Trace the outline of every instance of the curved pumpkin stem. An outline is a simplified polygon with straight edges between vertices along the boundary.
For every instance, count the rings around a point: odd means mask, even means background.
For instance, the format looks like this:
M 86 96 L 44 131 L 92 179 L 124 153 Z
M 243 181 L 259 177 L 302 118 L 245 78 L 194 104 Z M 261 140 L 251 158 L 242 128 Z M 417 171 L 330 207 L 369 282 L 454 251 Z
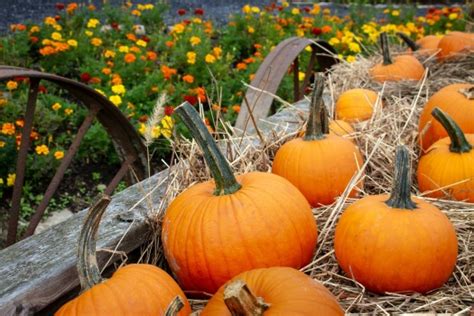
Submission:
M 99 226 L 102 216 L 111 200 L 109 196 L 104 195 L 92 206 L 91 206 L 86 215 L 84 223 L 80 233 L 79 241 L 77 269 L 78 271 L 81 288 L 84 291 L 103 281 L 98 267 L 96 253 L 96 239 Z
M 422 47 L 419 45 L 408 36 L 404 33 L 400 32 L 395 33 L 404 41 L 407 46 L 409 46 L 412 51 L 416 51 L 420 49 Z
M 313 94 L 311 99 L 309 119 L 308 120 L 307 127 L 304 138 L 305 141 L 317 140 L 322 139 L 325 137 L 324 135 L 329 133 L 328 120 L 328 114 L 325 108 L 324 102 L 322 97 L 324 89 L 324 76 L 320 74 L 317 74 L 314 83 L 314 89 Z
M 257 297 L 252 293 L 245 282 L 241 280 L 237 280 L 227 285 L 224 291 L 224 301 L 232 316 L 260 316 L 271 306 L 264 302 L 263 298 Z
M 216 187 L 214 195 L 222 195 L 231 194 L 239 190 L 241 186 L 237 181 L 228 162 L 220 151 L 217 145 L 207 129 L 198 113 L 191 104 L 185 102 L 174 110 L 190 131 L 192 135 L 204 153 L 204 157 L 207 163 L 215 182 Z
M 411 186 L 410 163 L 410 159 L 408 149 L 404 146 L 398 146 L 396 152 L 395 168 L 395 172 L 391 195 L 389 199 L 385 203 L 392 208 L 407 209 L 411 210 L 417 208 L 416 203 L 411 200 Z
M 450 138 L 451 142 L 449 150 L 454 153 L 466 153 L 472 151 L 472 146 L 467 140 L 462 130 L 456 122 L 447 114 L 436 106 L 431 113 L 434 118 L 442 125 L 448 134 Z
M 391 57 L 389 49 L 389 47 L 387 35 L 384 31 L 380 35 L 380 43 L 382 51 L 383 57 L 383 65 L 389 65 L 393 63 Z
M 179 312 L 184 306 L 184 302 L 182 298 L 178 295 L 172 301 L 167 308 L 165 312 L 165 316 L 176 316 Z
M 460 89 L 459 92 L 465 96 L 468 100 L 474 100 L 474 85 L 467 88 Z

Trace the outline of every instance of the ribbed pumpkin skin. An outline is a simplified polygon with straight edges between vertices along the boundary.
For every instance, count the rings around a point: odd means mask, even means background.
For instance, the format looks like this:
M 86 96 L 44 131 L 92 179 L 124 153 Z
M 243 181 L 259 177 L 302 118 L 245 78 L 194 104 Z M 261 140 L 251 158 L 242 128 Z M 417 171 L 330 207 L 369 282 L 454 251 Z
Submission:
M 438 51 L 438 45 L 441 39 L 442 38 L 434 35 L 427 35 L 429 36 L 425 36 L 417 41 L 416 43 L 422 47 L 418 50 L 423 54 L 430 54 L 430 55 Z
M 363 162 L 362 157 L 358 149 L 350 140 L 337 136 L 328 134 L 323 140 L 306 141 L 301 138 L 294 139 L 286 143 L 280 148 L 275 156 L 273 163 L 272 172 L 287 179 L 300 190 L 312 206 L 316 206 L 320 204 L 327 205 L 333 203 L 337 197 L 343 193 L 349 182 Z M 351 197 L 355 197 L 358 191 L 354 188 L 350 194 Z M 361 182 L 358 186 L 362 186 Z
M 438 107 L 449 115 L 460 127 L 464 133 L 470 134 L 474 134 L 474 100 L 470 100 L 458 91 L 464 88 L 472 87 L 472 84 L 452 84 L 443 88 L 434 94 L 428 101 L 424 107 L 421 114 L 419 123 L 420 143 L 423 150 L 428 149 L 432 144 L 438 140 L 448 136 L 446 131 L 441 124 L 432 117 L 431 113 L 434 107 Z M 431 124 L 425 131 L 425 127 L 429 121 Z
M 287 315 L 322 315 L 326 316 L 341 315 L 345 315 L 336 299 L 323 285 L 297 270 L 284 267 L 275 267 L 271 268 L 251 270 L 236 276 L 233 280 L 239 279 L 244 281 L 255 296 L 263 298 L 265 302 L 271 305 L 269 309 L 265 311 L 264 316 Z M 224 285 L 219 290 L 208 303 L 200 315 L 205 316 L 229 316 L 231 315 L 224 302 L 223 296 L 224 290 Z
M 188 315 L 192 312 L 185 295 L 174 280 L 167 273 L 155 266 L 146 264 L 131 264 L 117 270 L 110 279 L 106 280 L 81 294 L 81 295 L 63 306 L 55 314 L 56 316 L 93 315 L 115 316 L 136 315 L 164 315 L 167 308 L 173 299 L 178 295 L 183 299 L 185 305 L 177 315 Z
M 370 70 L 370 74 L 372 78 L 376 81 L 381 82 L 390 81 L 413 80 L 418 80 L 422 79 L 425 70 L 423 66 L 414 56 L 410 55 L 402 55 L 393 58 L 393 63 L 388 65 L 379 64 L 375 66 Z
M 421 157 L 418 167 L 417 175 L 420 192 L 430 191 L 445 187 L 445 189 L 426 194 L 426 196 L 436 198 L 446 198 L 445 191 L 449 195 L 446 197 L 462 201 L 474 202 L 474 149 L 466 153 L 454 153 L 450 152 L 449 148 L 451 141 L 448 137 L 438 141 L 430 147 L 427 154 Z M 470 144 L 474 144 L 474 134 L 466 134 L 465 136 Z M 452 186 L 450 185 L 469 179 L 469 181 Z
M 274 266 L 286 266 L 299 268 L 311 261 L 316 246 L 317 229 L 311 208 L 302 194 L 286 180 L 270 173 L 253 172 L 235 177 L 242 187 L 236 193 L 214 197 L 213 192 L 215 188 L 213 181 L 196 184 L 180 194 L 170 205 L 164 217 L 162 235 L 163 244 L 167 260 L 183 289 L 193 291 L 204 291 L 212 294 L 224 283 L 239 273 L 250 269 Z
M 373 113 L 374 107 L 377 100 L 377 93 L 371 90 L 365 89 L 352 89 L 348 90 L 341 94 L 336 104 L 336 118 L 344 120 L 350 122 L 355 122 L 370 119 Z
M 434 206 L 417 198 L 412 198 L 419 208 L 410 210 L 391 208 L 385 204 L 389 195 L 377 195 L 366 197 L 354 203 L 345 210 L 336 227 L 334 244 L 336 257 L 341 267 L 348 276 L 352 277 L 371 291 L 379 293 L 409 291 L 424 293 L 442 286 L 449 278 L 455 266 L 457 254 L 457 240 L 455 230 L 447 217 Z
M 474 33 L 455 32 L 451 32 L 442 37 L 438 45 L 440 51 L 437 56 L 439 60 L 443 60 L 454 57 L 460 53 L 467 53 L 470 51 L 474 51 Z

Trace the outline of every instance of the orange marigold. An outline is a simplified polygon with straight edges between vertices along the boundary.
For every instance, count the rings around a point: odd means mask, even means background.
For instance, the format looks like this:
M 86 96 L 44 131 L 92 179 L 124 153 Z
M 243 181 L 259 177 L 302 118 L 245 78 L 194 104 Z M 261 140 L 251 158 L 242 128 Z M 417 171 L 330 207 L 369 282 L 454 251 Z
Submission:
M 171 68 L 165 65 L 162 65 L 161 67 L 161 71 L 165 79 L 170 79 L 173 74 L 174 76 L 177 72 L 177 70 L 173 68 Z
M 147 54 L 147 59 L 151 61 L 155 61 L 157 58 L 157 54 L 155 52 L 151 51 L 147 51 L 146 56 Z
M 324 33 L 328 33 L 332 31 L 332 27 L 328 25 L 324 25 L 321 29 L 321 31 L 324 35 Z
M 183 81 L 187 82 L 188 83 L 193 83 L 194 81 L 194 77 L 192 75 L 188 74 L 182 77 Z
M 126 36 L 128 40 L 135 42 L 137 41 L 137 39 L 136 35 L 132 33 L 128 33 Z
M 78 4 L 74 2 L 69 4 L 68 5 L 66 9 L 67 13 L 71 14 L 77 9 L 78 5 Z
M 240 64 L 239 62 L 236 66 L 237 69 L 239 70 L 243 70 L 247 69 L 247 64 L 246 64 L 242 62 Z
M 44 56 L 46 56 L 51 55 L 56 53 L 56 50 L 51 46 L 46 46 L 42 48 L 39 51 L 40 54 Z
M 0 132 L 5 135 L 11 135 L 15 134 L 15 125 L 12 123 L 3 123 L 2 128 Z
M 124 61 L 127 63 L 131 63 L 135 62 L 136 58 L 136 56 L 135 55 L 131 53 L 127 53 L 124 57 Z

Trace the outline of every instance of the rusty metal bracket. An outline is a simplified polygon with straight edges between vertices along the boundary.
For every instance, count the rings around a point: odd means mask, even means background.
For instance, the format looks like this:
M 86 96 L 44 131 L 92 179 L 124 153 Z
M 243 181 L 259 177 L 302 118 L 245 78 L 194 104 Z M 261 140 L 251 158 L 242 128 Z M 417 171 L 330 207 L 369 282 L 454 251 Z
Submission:
M 304 92 L 309 83 L 310 76 L 314 70 L 314 65 L 316 60 L 322 71 L 326 71 L 339 61 L 334 56 L 336 53 L 333 47 L 325 41 L 321 40 L 312 40 L 307 38 L 293 37 L 283 41 L 271 51 L 260 66 L 253 79 L 249 85 L 256 89 L 249 88 L 240 107 L 240 112 L 236 122 L 235 127 L 245 132 L 251 119 L 249 111 L 252 113 L 253 119 L 256 123 L 260 118 L 265 118 L 268 114 L 276 92 L 284 76 L 287 72 L 289 68 L 293 65 L 293 86 L 295 102 L 303 98 Z M 298 55 L 308 46 L 312 46 L 312 54 L 307 68 L 305 72 L 305 79 L 300 87 L 298 78 L 299 64 Z

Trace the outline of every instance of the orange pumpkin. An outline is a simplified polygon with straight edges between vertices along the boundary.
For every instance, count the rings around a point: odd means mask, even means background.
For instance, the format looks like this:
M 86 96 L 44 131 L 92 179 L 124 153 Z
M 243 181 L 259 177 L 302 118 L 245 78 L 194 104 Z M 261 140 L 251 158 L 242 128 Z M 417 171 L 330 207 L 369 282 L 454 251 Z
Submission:
M 253 172 L 241 175 L 235 178 L 228 163 L 221 153 L 195 109 L 187 102 L 175 111 L 191 132 L 203 151 L 214 180 L 197 184 L 185 190 L 169 205 L 163 220 L 162 238 L 165 255 L 171 269 L 184 289 L 189 291 L 213 293 L 224 283 L 241 272 L 256 268 L 275 266 L 287 266 L 299 268 L 311 262 L 317 239 L 317 226 L 310 206 L 298 189 L 285 179 L 271 173 Z
M 267 316 L 278 315 L 345 315 L 334 296 L 320 283 L 297 270 L 285 267 L 273 267 L 264 269 L 258 269 L 245 272 L 235 277 L 225 285 L 221 287 L 208 303 L 202 312 L 201 316 L 251 315 L 256 316 L 263 315 Z
M 426 196 L 438 198 L 443 198 L 447 197 L 463 201 L 474 202 L 474 151 L 472 147 L 474 143 L 474 134 L 464 134 L 460 128 L 448 115 L 438 108 L 434 108 L 432 114 L 442 125 L 446 130 L 449 136 L 434 143 L 428 150 L 427 154 L 421 157 L 418 167 L 417 173 L 419 188 L 421 192 L 427 192 Z
M 418 59 L 411 55 L 400 55 L 392 59 L 390 55 L 387 37 L 386 33 L 380 33 L 380 39 L 383 56 L 383 62 L 374 66 L 374 67 L 370 69 L 370 74 L 372 79 L 379 82 L 409 80 L 419 80 L 423 78 L 425 70 L 422 64 L 418 60 Z
M 354 143 L 347 139 L 339 136 L 328 134 L 327 115 L 322 98 L 322 94 L 324 87 L 324 80 L 322 76 L 318 76 L 315 83 L 315 88 L 311 102 L 310 115 L 305 136 L 301 138 L 294 139 L 284 144 L 277 152 L 273 161 L 272 172 L 286 178 L 300 190 L 312 206 L 316 206 L 320 204 L 330 204 L 343 193 L 351 179 L 357 172 L 362 163 L 362 156 Z M 353 197 L 357 195 L 355 187 L 349 195 Z
M 440 123 L 433 119 L 431 113 L 435 106 L 438 107 L 453 118 L 465 133 L 469 133 L 474 134 L 474 84 L 463 83 L 448 85 L 437 92 L 430 98 L 422 110 L 419 123 L 420 143 L 423 150 L 427 149 L 435 142 L 440 139 L 448 136 L 447 132 Z
M 359 282 L 369 290 L 377 293 L 410 291 L 424 293 L 442 286 L 449 278 L 455 266 L 457 255 L 457 238 L 453 226 L 447 217 L 435 206 L 418 198 L 411 198 L 410 193 L 411 183 L 409 153 L 405 146 L 401 146 L 397 149 L 394 182 L 391 195 L 383 194 L 364 197 L 351 205 L 344 211 L 336 227 L 334 244 L 337 261 L 346 274 Z
M 400 32 L 396 34 L 410 47 L 410 52 L 416 51 L 423 55 L 432 55 L 438 53 L 438 45 L 441 39 L 442 38 L 438 36 L 432 35 L 425 36 L 415 42 L 408 36 L 405 34 Z
M 110 201 L 110 197 L 104 197 L 91 208 L 86 216 L 85 223 L 80 234 L 79 244 L 78 269 L 82 292 L 79 296 L 62 306 L 55 314 L 56 316 L 91 315 L 163 315 L 172 311 L 177 315 L 188 315 L 192 312 L 184 294 L 172 277 L 158 267 L 148 264 L 131 264 L 118 269 L 110 279 L 102 280 L 97 264 L 95 245 L 95 240 L 101 218 Z
M 443 36 L 438 45 L 439 53 L 437 56 L 440 61 L 456 57 L 457 56 L 474 51 L 474 33 L 456 32 L 451 32 Z
M 336 103 L 336 117 L 345 121 L 354 122 L 366 120 L 371 118 L 373 114 L 374 108 L 377 101 L 377 93 L 371 90 L 365 89 L 352 89 L 346 91 L 340 95 Z

